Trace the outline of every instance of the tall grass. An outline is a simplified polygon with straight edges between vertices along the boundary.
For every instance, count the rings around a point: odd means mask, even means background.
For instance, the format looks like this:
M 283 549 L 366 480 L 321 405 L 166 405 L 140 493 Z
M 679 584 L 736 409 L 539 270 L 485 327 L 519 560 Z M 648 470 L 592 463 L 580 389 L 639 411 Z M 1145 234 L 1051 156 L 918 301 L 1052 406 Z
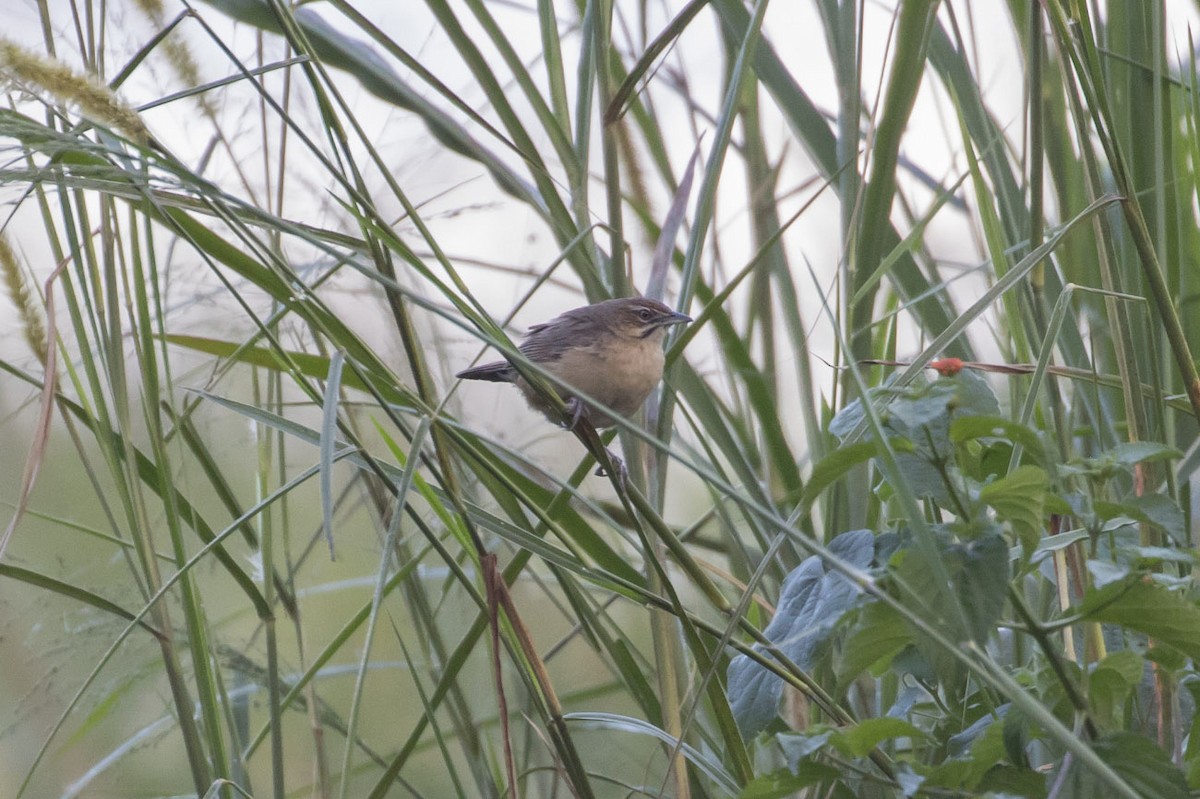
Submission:
M 36 7 L 40 47 L 0 41 L 4 270 L 16 338 L 2 349 L 9 525 L 0 547 L 0 590 L 6 795 L 419 796 L 1185 796 L 1200 785 L 1200 738 L 1192 736 L 1200 643 L 1191 506 L 1200 385 L 1194 358 L 1200 129 L 1188 9 L 1142 2 L 820 3 L 425 3 L 421 8 L 219 0 L 179 8 L 80 1 Z M 554 401 L 558 385 L 513 347 L 521 327 L 578 304 L 642 290 L 696 318 L 668 341 L 665 387 L 617 433 L 629 480 L 610 461 L 611 434 L 554 432 L 498 386 L 459 387 L 451 375 L 489 345 L 510 357 Z

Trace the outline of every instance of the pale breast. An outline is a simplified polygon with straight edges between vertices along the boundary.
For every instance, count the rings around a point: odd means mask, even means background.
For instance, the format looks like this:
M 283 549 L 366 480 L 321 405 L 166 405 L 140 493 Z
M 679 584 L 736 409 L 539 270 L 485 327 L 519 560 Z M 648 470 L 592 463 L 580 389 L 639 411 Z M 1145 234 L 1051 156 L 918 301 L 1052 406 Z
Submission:
M 602 346 L 598 344 L 566 350 L 556 361 L 544 364 L 549 370 L 584 394 L 622 415 L 628 417 L 635 413 L 662 378 L 664 359 L 660 337 L 652 336 L 643 339 L 624 340 L 617 346 Z M 612 426 L 613 421 L 608 415 L 594 409 L 590 412 L 592 422 L 597 428 Z

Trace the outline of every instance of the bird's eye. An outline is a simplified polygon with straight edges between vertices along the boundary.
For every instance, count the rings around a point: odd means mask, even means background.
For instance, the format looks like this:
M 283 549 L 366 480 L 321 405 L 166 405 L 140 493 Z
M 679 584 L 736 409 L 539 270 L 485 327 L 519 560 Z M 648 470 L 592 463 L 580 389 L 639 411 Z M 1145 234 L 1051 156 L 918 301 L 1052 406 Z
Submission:
M 653 317 L 653 313 L 648 309 L 643 309 L 638 312 L 638 316 L 641 321 L 646 322 L 650 321 Z

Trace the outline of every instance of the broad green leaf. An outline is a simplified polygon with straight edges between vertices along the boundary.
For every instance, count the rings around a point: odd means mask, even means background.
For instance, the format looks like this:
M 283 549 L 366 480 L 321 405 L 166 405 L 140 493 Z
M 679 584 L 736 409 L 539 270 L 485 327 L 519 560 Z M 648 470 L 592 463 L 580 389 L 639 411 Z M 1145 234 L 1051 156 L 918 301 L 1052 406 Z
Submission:
M 1173 447 L 1156 442 L 1144 441 L 1124 442 L 1107 451 L 1104 455 L 1117 463 L 1130 466 L 1142 463 L 1149 463 L 1180 458 L 1184 454 Z
M 763 633 L 782 653 L 803 671 L 813 668 L 838 620 L 859 601 L 859 589 L 839 573 L 827 570 L 819 556 L 810 556 L 789 574 L 782 587 L 775 615 Z M 747 656 L 739 655 L 729 663 L 727 688 L 731 709 L 744 736 L 750 738 L 762 730 L 775 718 L 783 688 L 783 680 Z M 867 529 L 840 534 L 828 544 L 829 550 L 856 568 L 867 569 L 874 556 L 874 535 Z
M 783 733 L 776 736 L 776 741 L 783 753 L 789 768 L 796 773 L 806 759 L 827 747 L 834 731 L 824 727 L 819 727 L 803 733 Z
M 793 796 L 803 789 L 821 782 L 831 782 L 839 778 L 840 772 L 834 767 L 821 763 L 809 761 L 803 764 L 797 773 L 782 769 L 757 777 L 745 786 L 737 799 L 780 799 Z
M 809 480 L 805 487 L 803 504 L 807 507 L 811 507 L 821 493 L 838 479 L 847 473 L 855 466 L 871 459 L 876 454 L 877 446 L 874 442 L 865 441 L 852 444 L 835 447 L 829 454 L 815 465 Z
M 1177 592 L 1168 590 L 1157 584 L 1147 575 L 1132 575 L 1098 589 L 1089 590 L 1078 610 L 1085 618 L 1115 624 L 1146 634 L 1158 642 L 1173 647 L 1194 660 L 1200 663 L 1200 608 Z
M 1126 565 L 1112 563 L 1108 561 L 1093 559 L 1089 559 L 1086 564 L 1089 574 L 1092 578 L 1093 587 L 1101 588 L 1126 579 L 1130 573 L 1130 568 Z
M 1007 601 L 1007 591 L 1010 572 L 1007 546 L 1000 535 L 987 535 L 960 547 L 952 548 L 947 560 L 952 563 L 955 555 L 961 555 L 961 572 L 955 575 L 955 582 L 963 608 L 967 615 L 975 641 L 981 645 L 985 645 Z
M 973 789 L 994 765 L 1002 761 L 1006 754 L 1003 738 L 1003 726 L 994 716 L 988 715 L 979 719 L 967 729 L 949 739 L 948 748 L 953 757 L 944 761 L 931 771 L 927 778 L 927 784 L 954 789 L 966 788 Z
M 1134 733 L 1121 731 L 1104 736 L 1091 745 L 1100 757 L 1141 796 L 1156 799 L 1186 799 L 1190 796 L 1186 780 L 1181 771 L 1175 767 L 1166 751 L 1149 739 Z M 1087 797 L 1091 799 L 1104 799 L 1121 795 L 1074 760 L 1064 795 Z
M 1188 735 L 1187 744 L 1184 754 L 1184 764 L 1186 769 L 1188 784 L 1194 787 L 1200 784 L 1200 713 L 1193 714 Z M 1200 707 L 1200 680 L 1188 680 L 1182 684 L 1189 692 L 1195 705 Z
M 972 638 L 982 645 L 987 641 L 1006 602 L 1010 568 L 1007 547 L 1002 536 L 995 532 L 966 543 L 942 544 L 942 555 L 954 587 L 957 601 L 961 603 L 969 624 Z M 913 551 L 907 551 L 900 564 L 899 574 L 909 586 L 917 586 L 929 584 L 929 566 Z M 943 598 L 942 603 L 948 602 L 950 598 Z M 948 607 L 942 612 L 949 613 Z
M 952 462 L 954 453 L 949 428 L 956 418 L 975 415 L 994 416 L 1000 411 L 994 393 L 982 378 L 970 372 L 963 372 L 953 377 L 944 377 L 927 383 L 917 382 L 905 387 L 886 386 L 870 391 L 867 399 L 878 407 L 885 432 L 891 441 L 904 440 L 911 442 L 911 452 L 897 454 L 896 462 L 916 496 L 933 497 L 944 504 L 949 498 L 940 464 Z M 828 431 L 844 441 L 864 426 L 865 412 L 861 398 L 850 403 L 833 418 Z
M 971 640 L 981 645 L 986 644 L 994 630 L 996 621 L 1006 604 L 1010 571 L 1008 547 L 999 533 L 990 533 L 968 543 L 947 543 L 944 538 L 939 543 L 940 553 L 954 592 L 930 590 L 925 598 L 939 618 L 944 631 L 961 638 L 964 634 L 958 626 L 951 628 L 951 620 L 958 611 L 952 603 L 958 603 Z M 959 685 L 963 675 L 961 662 L 952 656 L 925 630 L 906 621 L 922 660 L 932 668 L 931 678 L 940 680 L 949 685 Z M 917 550 L 908 548 L 897 551 L 891 561 L 897 577 L 910 587 L 935 585 L 930 564 Z
M 1030 456 L 1039 461 L 1043 460 L 1044 456 L 1041 438 L 1035 431 L 1026 426 L 1000 416 L 983 415 L 959 416 L 950 425 L 950 440 L 956 443 L 980 439 L 999 439 L 1021 445 Z
M 896 655 L 913 642 L 912 634 L 895 608 L 882 602 L 873 602 L 861 608 L 857 617 L 839 651 L 835 665 L 838 685 L 842 688 L 863 672 L 877 665 L 886 665 Z
M 1148 663 L 1134 651 L 1126 649 L 1108 655 L 1095 666 L 1087 680 L 1087 697 L 1095 718 L 1109 729 L 1121 728 L 1125 721 L 1125 702 L 1142 680 Z
M 1187 533 L 1185 516 L 1178 502 L 1165 493 L 1149 493 L 1132 499 L 1130 503 L 1136 518 L 1150 523 L 1163 530 L 1171 540 L 1181 545 L 1187 545 L 1189 541 Z
M 1123 712 L 1125 701 L 1136 684 L 1136 680 L 1131 682 L 1117 669 L 1103 667 L 1103 663 L 1097 666 L 1087 680 L 1087 698 L 1094 717 L 1102 726 L 1109 729 L 1118 728 L 1122 725 L 1124 716 Z M 1136 654 L 1130 653 L 1137 663 L 1139 670 L 1143 661 Z
M 1001 519 L 1009 521 L 1027 553 L 1032 553 L 1042 538 L 1043 530 L 1043 507 L 1049 479 L 1041 468 L 1029 465 L 1019 467 L 1009 474 L 985 486 L 980 492 L 980 500 L 993 508 Z
M 1127 553 L 1136 558 L 1136 564 L 1147 568 L 1157 566 L 1164 562 L 1177 563 L 1192 566 L 1197 562 L 1197 554 L 1195 550 L 1181 549 L 1174 549 L 1166 547 L 1150 546 L 1121 547 L 1122 553 Z
M 1002 734 L 1003 745 L 1009 762 L 1015 766 L 1022 768 L 1028 768 L 1030 764 L 1026 751 L 1029 742 L 1036 734 L 1027 714 L 1009 704 L 1004 714 Z
M 838 732 L 831 741 L 845 752 L 856 757 L 862 757 L 883 741 L 898 738 L 909 738 L 923 740 L 927 737 L 924 732 L 906 720 L 885 716 L 863 720 L 848 730 Z
M 1166 533 L 1172 541 L 1185 546 L 1188 542 L 1185 517 L 1179 505 L 1168 495 L 1155 493 L 1132 498 L 1123 502 L 1096 501 L 1093 506 L 1097 516 L 1106 521 L 1124 519 L 1150 524 Z
M 990 797 L 1022 797 L 1022 799 L 1044 799 L 1048 794 L 1047 778 L 1045 774 L 1029 769 L 1003 764 L 997 764 L 987 771 L 976 787 L 977 790 Z
M 1042 538 L 1033 554 L 1034 558 L 1061 550 L 1075 543 L 1089 538 L 1088 531 L 1081 529 L 1077 529 Z
M 1178 650 L 1166 645 L 1152 645 L 1145 653 L 1145 659 L 1157 665 L 1167 672 L 1172 673 L 1182 672 L 1188 665 L 1188 658 Z
M 1123 680 L 1131 685 L 1138 685 L 1144 676 L 1144 661 L 1136 652 L 1126 649 L 1108 655 L 1097 664 L 1095 670 L 1110 670 L 1119 675 Z

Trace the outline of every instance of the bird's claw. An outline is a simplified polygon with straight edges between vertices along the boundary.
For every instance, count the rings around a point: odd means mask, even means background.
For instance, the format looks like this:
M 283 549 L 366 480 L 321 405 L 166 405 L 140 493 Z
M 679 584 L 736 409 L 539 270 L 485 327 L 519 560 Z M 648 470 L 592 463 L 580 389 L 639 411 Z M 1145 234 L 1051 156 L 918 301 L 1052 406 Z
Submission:
M 587 414 L 587 407 L 578 397 L 570 397 L 565 404 L 570 418 L 567 427 L 568 431 L 574 431 L 578 426 L 581 420 L 585 419 Z
M 623 486 L 627 483 L 628 471 L 622 459 L 614 454 L 610 451 L 606 450 L 608 458 L 615 472 L 615 476 L 619 484 Z M 608 472 L 603 465 L 600 465 L 595 472 L 595 476 L 608 476 Z
M 569 416 L 566 427 L 569 431 L 576 432 L 580 423 L 584 421 L 589 421 L 588 406 L 577 397 L 571 397 L 564 403 Z M 606 449 L 605 451 L 615 473 L 616 480 L 623 486 L 627 483 L 628 471 L 622 459 Z M 593 474 L 597 476 L 608 476 L 608 472 L 602 463 Z

